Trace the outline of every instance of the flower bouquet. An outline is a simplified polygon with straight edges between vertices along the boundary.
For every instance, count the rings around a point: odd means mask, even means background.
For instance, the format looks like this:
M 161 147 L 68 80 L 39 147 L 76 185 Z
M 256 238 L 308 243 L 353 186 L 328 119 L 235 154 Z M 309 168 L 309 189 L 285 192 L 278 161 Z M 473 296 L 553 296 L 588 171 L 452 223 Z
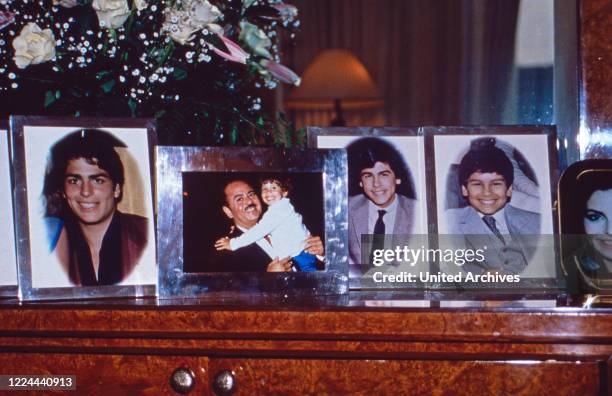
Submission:
M 300 78 L 280 62 L 279 40 L 292 37 L 299 24 L 296 7 L 278 0 L 0 0 L 0 95 L 5 96 L 17 112 L 56 115 L 156 117 L 160 143 L 206 145 L 233 144 L 290 144 L 300 139 L 282 117 L 275 117 L 264 104 L 266 92 L 278 83 L 299 84 Z

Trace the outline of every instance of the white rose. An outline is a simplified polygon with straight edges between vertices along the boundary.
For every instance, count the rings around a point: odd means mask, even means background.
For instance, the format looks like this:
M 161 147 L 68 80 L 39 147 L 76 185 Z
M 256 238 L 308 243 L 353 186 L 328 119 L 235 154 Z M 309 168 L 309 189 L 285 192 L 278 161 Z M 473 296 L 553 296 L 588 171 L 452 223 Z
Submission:
M 137 10 L 141 10 L 145 9 L 148 5 L 147 1 L 145 0 L 134 0 L 134 3 L 137 9 Z
M 252 49 L 254 53 L 268 59 L 273 58 L 268 49 L 271 47 L 272 43 L 269 37 L 260 29 L 255 25 L 244 21 L 240 23 L 240 32 L 239 39 L 247 44 L 248 47 Z
M 215 33 L 219 33 L 221 31 L 221 27 L 214 23 L 220 18 L 222 14 L 218 8 L 210 3 L 206 0 L 189 0 L 184 4 L 184 8 L 188 13 L 190 24 L 201 29 L 207 28 Z
M 49 61 L 55 57 L 55 37 L 50 29 L 43 30 L 35 23 L 31 22 L 24 26 L 19 35 L 14 39 L 12 44 L 15 50 L 14 61 L 18 68 L 24 69 L 31 64 L 38 64 Z
M 93 0 L 92 7 L 96 12 L 99 22 L 100 28 L 113 29 L 120 28 L 129 16 L 130 12 L 127 0 Z

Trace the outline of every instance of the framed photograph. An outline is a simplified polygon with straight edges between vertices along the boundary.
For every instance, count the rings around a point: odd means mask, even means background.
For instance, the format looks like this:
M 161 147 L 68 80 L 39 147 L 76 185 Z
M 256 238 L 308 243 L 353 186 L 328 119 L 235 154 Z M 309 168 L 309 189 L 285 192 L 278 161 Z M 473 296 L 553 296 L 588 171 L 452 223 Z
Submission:
M 560 179 L 558 192 L 559 200 L 559 213 L 563 270 L 568 282 L 568 291 L 575 295 L 591 294 L 612 295 L 612 159 L 592 159 L 577 162 L 568 167 Z
M 2 259 L 0 262 L 0 297 L 17 297 L 17 279 L 15 237 L 12 191 L 8 137 L 8 126 L 6 122 L 0 122 L 0 233 L 3 237 L 0 240 L 0 256 Z
M 431 286 L 447 288 L 559 288 L 561 277 L 558 264 L 555 237 L 555 217 L 553 213 L 554 191 L 552 187 L 557 179 L 556 171 L 555 130 L 552 126 L 484 126 L 480 127 L 453 127 L 425 128 L 429 180 L 436 181 L 428 188 L 432 196 L 430 211 L 430 228 L 438 234 L 439 254 L 436 258 L 439 272 L 430 275 Z
M 346 154 L 344 150 L 307 150 L 295 151 L 266 148 L 172 147 L 157 147 L 157 173 L 159 292 L 160 298 L 177 296 L 190 297 L 230 292 L 301 294 L 342 294 L 348 290 L 347 265 L 347 237 Z
M 413 260 L 411 256 L 393 254 L 392 252 L 423 249 L 428 245 L 427 191 L 425 173 L 424 139 L 418 128 L 404 128 L 386 127 L 382 128 L 362 127 L 351 128 L 337 127 L 327 128 L 311 127 L 307 129 L 309 148 L 346 148 L 348 161 L 348 231 L 350 284 L 352 288 L 405 288 L 424 287 L 417 275 L 429 269 L 429 263 L 422 260 Z
M 11 130 L 14 174 L 18 245 L 17 250 L 20 300 L 61 299 L 154 295 L 157 276 L 151 174 L 152 149 L 155 143 L 155 130 L 153 121 L 144 119 L 64 118 L 11 116 Z

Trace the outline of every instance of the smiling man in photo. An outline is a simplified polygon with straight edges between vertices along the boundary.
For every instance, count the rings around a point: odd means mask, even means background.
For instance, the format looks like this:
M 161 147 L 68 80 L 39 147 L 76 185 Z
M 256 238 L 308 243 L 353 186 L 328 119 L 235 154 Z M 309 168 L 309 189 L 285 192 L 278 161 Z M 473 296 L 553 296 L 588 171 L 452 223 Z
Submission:
M 137 265 L 147 245 L 148 229 L 148 218 L 120 212 L 116 207 L 122 198 L 125 179 L 123 164 L 114 147 L 125 147 L 124 143 L 109 133 L 93 129 L 84 129 L 72 133 L 58 141 L 51 149 L 43 189 L 46 212 L 45 221 L 49 243 L 49 250 L 55 254 L 74 285 L 81 286 L 115 285 L 126 279 Z
M 414 194 L 412 189 L 409 170 L 400 153 L 389 143 L 379 138 L 370 137 L 360 139 L 347 146 L 349 170 L 349 184 L 358 184 L 358 194 L 349 197 L 348 213 L 349 249 L 349 264 L 368 264 L 362 262 L 362 243 L 361 238 L 362 234 L 389 235 L 411 234 L 413 230 L 415 206 Z
M 207 272 L 287 272 L 292 271 L 291 257 L 277 257 L 273 246 L 273 242 L 268 236 L 245 246 L 232 250 L 222 250 L 216 251 L 208 264 Z M 239 237 L 249 230 L 256 226 L 261 219 L 264 212 L 261 199 L 256 191 L 247 180 L 237 179 L 230 179 L 224 183 L 221 202 L 223 213 L 232 225 L 229 233 L 222 236 L 230 239 Z M 304 239 L 304 251 L 321 257 L 324 253 L 324 247 L 320 237 L 310 235 Z

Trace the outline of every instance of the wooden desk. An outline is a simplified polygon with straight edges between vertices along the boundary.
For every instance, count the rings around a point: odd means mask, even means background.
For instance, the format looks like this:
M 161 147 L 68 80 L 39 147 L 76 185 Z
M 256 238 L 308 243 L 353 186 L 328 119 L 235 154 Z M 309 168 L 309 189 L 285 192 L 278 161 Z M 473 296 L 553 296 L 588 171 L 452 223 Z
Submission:
M 172 301 L 138 300 L 120 300 L 68 303 L 33 303 L 21 306 L 15 301 L 0 302 L 0 374 L 76 374 L 78 394 L 173 394 L 170 377 L 176 368 L 184 368 L 193 373 L 195 384 L 191 394 L 214 394 L 211 383 L 220 372 L 227 370 L 233 373 L 235 394 L 247 395 L 270 394 L 357 394 L 476 395 L 598 395 L 610 390 L 610 367 L 607 363 L 612 355 L 612 309 L 535 308 L 398 308 L 370 307 L 339 298 L 333 301 L 285 302 L 262 299 L 238 305 L 233 300 L 223 304 L 191 300 Z

